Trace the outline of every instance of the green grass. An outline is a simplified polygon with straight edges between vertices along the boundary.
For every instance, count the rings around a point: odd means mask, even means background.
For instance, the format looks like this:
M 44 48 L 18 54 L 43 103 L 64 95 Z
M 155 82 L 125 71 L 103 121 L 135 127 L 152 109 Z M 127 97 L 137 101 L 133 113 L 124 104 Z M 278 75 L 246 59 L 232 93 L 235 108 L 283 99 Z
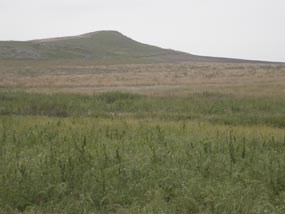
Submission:
M 116 31 L 99 31 L 81 36 L 65 37 L 58 39 L 26 41 L 22 42 L 18 41 L 0 41 L 0 59 L 15 59 L 50 60 L 79 59 L 86 60 L 90 59 L 100 61 L 109 61 L 118 62 L 122 61 L 129 62 L 154 62 L 157 60 L 154 56 L 160 56 L 171 55 L 166 60 L 171 61 L 172 56 L 174 61 L 177 57 L 181 61 L 185 61 L 185 58 L 191 56 L 185 53 L 178 52 L 140 43 L 133 40 Z
M 154 118 L 164 120 L 189 120 L 189 119 L 223 124 L 236 125 L 253 125 L 257 124 L 268 125 L 282 128 L 285 127 L 285 97 L 267 97 L 240 96 L 232 94 L 212 93 L 201 93 L 190 95 L 186 97 L 154 97 L 132 94 L 116 92 L 112 92 L 94 96 L 86 95 L 64 94 L 45 95 L 41 94 L 31 94 L 19 92 L 0 92 L 0 115 L 40 115 L 44 116 L 73 117 L 98 117 L 102 118 L 119 117 L 119 116 L 133 118 Z
M 208 93 L 196 94 L 186 97 L 153 97 L 117 92 L 91 96 L 64 94 L 50 95 L 0 92 L 0 213 L 185 213 L 285 213 L 285 160 L 284 99 L 275 97 L 241 97 L 229 94 L 216 94 Z

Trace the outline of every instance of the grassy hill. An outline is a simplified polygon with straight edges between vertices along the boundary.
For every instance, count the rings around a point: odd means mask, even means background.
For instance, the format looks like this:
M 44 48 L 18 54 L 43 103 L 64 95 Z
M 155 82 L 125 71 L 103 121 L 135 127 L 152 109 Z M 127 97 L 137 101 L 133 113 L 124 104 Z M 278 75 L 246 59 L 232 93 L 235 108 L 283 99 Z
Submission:
M 89 33 L 77 36 L 66 37 L 46 39 L 27 41 L 0 41 L 0 59 L 17 59 L 42 60 L 63 59 L 67 60 L 72 59 L 79 59 L 103 61 L 114 61 L 139 62 L 200 62 L 247 62 L 243 60 L 220 58 L 198 56 L 186 53 L 157 47 L 137 42 L 116 31 L 99 31 L 97 32 Z

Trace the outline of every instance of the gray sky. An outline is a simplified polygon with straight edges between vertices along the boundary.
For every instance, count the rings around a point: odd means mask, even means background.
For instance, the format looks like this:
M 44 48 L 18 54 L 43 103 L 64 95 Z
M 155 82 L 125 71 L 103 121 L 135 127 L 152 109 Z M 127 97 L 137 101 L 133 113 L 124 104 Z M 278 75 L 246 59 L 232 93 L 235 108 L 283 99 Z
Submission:
M 203 55 L 279 61 L 285 61 L 285 0 L 279 0 L 153 0 L 28 0 L 0 0 L 0 40 L 24 40 L 80 34 L 100 30 L 117 30 L 138 41 L 167 48 Z

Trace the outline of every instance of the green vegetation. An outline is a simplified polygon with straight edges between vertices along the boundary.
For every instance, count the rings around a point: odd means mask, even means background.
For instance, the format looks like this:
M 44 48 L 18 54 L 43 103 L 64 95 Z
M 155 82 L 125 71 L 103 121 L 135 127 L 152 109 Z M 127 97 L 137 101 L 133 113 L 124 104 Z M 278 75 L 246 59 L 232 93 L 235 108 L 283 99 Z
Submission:
M 240 96 L 232 94 L 212 93 L 207 92 L 190 95 L 186 97 L 155 97 L 117 92 L 111 92 L 93 96 L 87 95 L 65 94 L 44 95 L 42 94 L 32 94 L 20 92 L 0 92 L 0 115 L 31 115 L 67 117 L 73 117 L 86 116 L 104 118 L 118 117 L 139 118 L 154 118 L 164 120 L 193 120 L 206 121 L 216 123 L 234 125 L 244 125 L 257 124 L 268 125 L 278 127 L 285 127 L 285 97 L 270 97 L 266 96 L 252 97 Z
M 208 93 L 195 94 L 184 97 L 155 97 L 115 92 L 91 96 L 85 95 L 63 94 L 48 95 L 17 92 L 0 92 L 0 213 L 218 213 L 285 213 L 285 131 L 285 99 L 281 97 L 243 97 L 230 94 Z
M 35 60 L 39 61 L 44 60 L 91 60 L 99 62 L 110 62 L 117 63 L 121 62 L 129 64 L 134 63 L 177 62 L 212 62 L 237 63 L 249 62 L 253 63 L 258 61 L 243 60 L 237 59 L 210 57 L 206 57 L 190 54 L 183 52 L 158 47 L 141 43 L 134 40 L 116 31 L 98 31 L 96 32 L 88 33 L 83 35 L 36 40 L 28 41 L 0 41 L 0 60 Z
M 182 61 L 191 56 L 190 54 L 164 49 L 157 47 L 140 43 L 133 40 L 116 31 L 101 31 L 77 36 L 37 40 L 20 42 L 18 41 L 0 41 L 0 59 L 30 59 L 37 60 L 42 59 L 49 60 L 68 59 L 101 60 L 111 60 L 117 61 L 124 60 L 130 62 L 135 61 L 142 62 L 146 61 L 153 62 L 167 55 L 168 55 L 167 60 L 171 61 L 172 56 L 175 60 Z M 140 58 L 146 58 L 144 59 L 138 59 Z

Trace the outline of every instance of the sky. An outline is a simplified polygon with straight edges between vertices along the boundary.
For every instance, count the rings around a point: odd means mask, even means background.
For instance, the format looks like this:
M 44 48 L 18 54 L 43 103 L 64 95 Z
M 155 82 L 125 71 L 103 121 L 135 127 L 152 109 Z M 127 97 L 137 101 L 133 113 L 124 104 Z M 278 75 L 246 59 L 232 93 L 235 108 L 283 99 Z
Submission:
M 102 30 L 116 30 L 140 42 L 201 55 L 264 60 L 285 62 L 285 0 L 280 0 L 0 0 L 0 40 L 27 40 L 54 37 L 75 35 Z

